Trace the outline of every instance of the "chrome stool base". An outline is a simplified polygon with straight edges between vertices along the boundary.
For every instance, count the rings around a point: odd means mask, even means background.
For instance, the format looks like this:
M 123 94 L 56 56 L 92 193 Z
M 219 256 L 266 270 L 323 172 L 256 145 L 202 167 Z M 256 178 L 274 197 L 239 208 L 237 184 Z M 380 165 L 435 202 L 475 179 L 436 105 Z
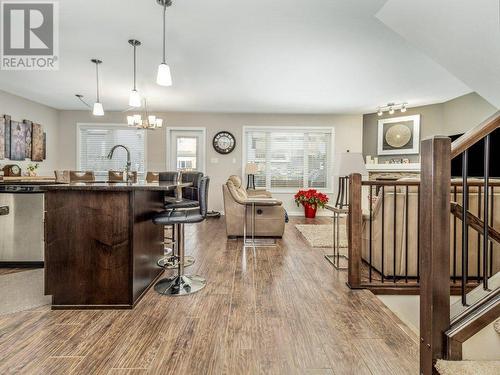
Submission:
M 176 276 L 162 279 L 155 284 L 154 288 L 157 293 L 164 295 L 170 295 L 175 296 L 188 295 L 196 292 L 202 289 L 206 286 L 206 280 L 199 276 L 195 275 L 189 276 L 185 275 L 183 276 Z
M 178 258 L 175 256 L 170 255 L 160 259 L 157 261 L 157 265 L 162 268 L 169 269 L 174 269 L 178 268 Z M 188 267 L 193 265 L 195 262 L 195 258 L 191 256 L 185 256 L 184 259 L 184 267 Z

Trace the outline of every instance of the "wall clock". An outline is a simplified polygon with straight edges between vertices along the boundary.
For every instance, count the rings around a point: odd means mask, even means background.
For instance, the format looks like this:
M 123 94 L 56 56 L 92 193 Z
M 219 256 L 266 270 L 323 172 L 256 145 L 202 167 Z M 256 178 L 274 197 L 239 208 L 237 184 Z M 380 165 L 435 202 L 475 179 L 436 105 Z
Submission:
M 233 151 L 236 145 L 235 137 L 230 133 L 226 131 L 221 131 L 216 134 L 213 139 L 213 146 L 216 151 L 221 154 L 228 154 Z

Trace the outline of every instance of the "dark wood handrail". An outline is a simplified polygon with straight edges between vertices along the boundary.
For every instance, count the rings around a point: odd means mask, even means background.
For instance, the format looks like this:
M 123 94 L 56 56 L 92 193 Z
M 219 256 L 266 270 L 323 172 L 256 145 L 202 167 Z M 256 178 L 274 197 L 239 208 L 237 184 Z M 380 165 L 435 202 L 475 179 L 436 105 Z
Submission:
M 463 135 L 452 143 L 451 150 L 451 157 L 452 159 L 456 157 L 462 153 L 476 143 L 480 141 L 499 127 L 500 127 L 500 110 L 487 119 L 477 126 L 468 131 Z
M 482 235 L 484 232 L 484 221 L 479 218 L 473 214 L 469 211 L 467 211 L 467 222 L 469 226 Z M 462 206 L 455 202 L 451 202 L 451 213 L 460 220 L 462 220 Z M 489 238 L 500 244 L 500 233 L 492 227 L 488 226 L 488 232 Z
M 388 181 L 365 180 L 361 182 L 363 186 L 419 186 L 421 181 L 414 180 L 400 181 L 402 180 Z M 479 186 L 484 186 L 484 180 L 475 179 L 468 180 L 468 187 Z M 496 179 L 489 179 L 489 186 L 500 186 L 500 180 Z M 462 186 L 462 180 L 452 180 L 450 184 L 453 186 Z

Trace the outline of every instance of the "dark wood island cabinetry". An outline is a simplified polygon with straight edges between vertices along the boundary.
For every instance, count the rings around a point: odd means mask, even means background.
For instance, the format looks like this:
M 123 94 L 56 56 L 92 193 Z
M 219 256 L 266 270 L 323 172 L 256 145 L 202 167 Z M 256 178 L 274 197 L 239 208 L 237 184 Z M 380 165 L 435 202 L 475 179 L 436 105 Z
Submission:
M 44 187 L 45 193 L 45 294 L 52 295 L 54 309 L 67 308 L 132 308 L 163 271 L 156 263 L 159 258 L 163 256 L 163 227 L 152 224 L 151 219 L 153 214 L 163 209 L 164 191 L 177 189 L 181 184 L 158 183 L 154 184 L 97 184 L 76 184 L 52 185 Z

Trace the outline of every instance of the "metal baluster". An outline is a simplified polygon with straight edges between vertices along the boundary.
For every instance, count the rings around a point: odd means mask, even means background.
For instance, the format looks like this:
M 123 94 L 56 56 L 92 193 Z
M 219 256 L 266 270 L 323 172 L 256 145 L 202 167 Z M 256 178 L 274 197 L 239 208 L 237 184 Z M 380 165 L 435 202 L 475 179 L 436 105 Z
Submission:
M 420 232 L 420 185 L 418 185 L 417 188 L 417 234 L 421 233 Z M 420 235 L 417 235 L 417 281 L 419 284 L 420 278 Z
M 394 197 L 393 218 L 393 282 L 396 283 L 396 257 L 397 235 L 396 230 L 397 222 L 397 214 L 396 216 L 397 208 L 397 189 L 395 184 L 394 186 Z
M 369 201 L 370 199 L 369 206 L 369 281 L 371 284 L 372 280 L 372 244 L 373 212 L 373 187 L 371 184 L 369 187 Z
M 462 158 L 462 275 L 461 279 L 462 283 L 461 288 L 461 298 L 463 306 L 467 305 L 466 286 L 468 278 L 468 221 L 467 217 L 468 203 L 468 183 L 467 179 L 468 173 L 468 150 L 464 150 Z
M 381 282 L 384 283 L 384 265 L 385 261 L 384 252 L 384 247 L 385 235 L 384 237 L 385 230 L 384 221 L 385 215 L 385 188 L 383 184 L 381 188 L 382 192 L 382 218 L 381 222 L 382 228 L 381 236 L 382 244 L 381 255 L 382 259 L 381 266 Z
M 494 224 L 494 200 L 495 202 L 494 196 L 494 192 L 495 186 L 491 186 L 491 203 L 490 218 L 490 222 Z M 494 242 L 490 241 L 490 245 L 489 250 L 490 248 L 489 255 L 489 260 L 490 258 L 489 267 L 489 276 L 490 278 L 493 274 L 493 243 Z
M 488 233 L 489 221 L 488 209 L 489 203 L 489 197 L 488 193 L 489 187 L 489 182 L 490 142 L 490 135 L 487 135 L 484 142 L 484 203 L 484 210 L 483 208 L 484 216 L 483 249 L 483 286 L 484 290 L 488 290 L 488 253 L 489 231 Z M 492 201 L 495 199 L 492 197 Z
M 481 235 L 478 231 L 477 234 L 477 280 L 478 284 L 480 282 L 481 268 Z M 478 208 L 477 206 L 478 212 L 477 216 L 480 220 L 481 218 L 481 202 L 482 188 L 479 184 L 478 187 Z
M 457 219 L 455 215 L 453 215 L 453 283 L 456 283 L 456 278 L 457 258 L 457 243 L 456 239 L 457 225 Z M 454 202 L 457 202 L 457 187 L 455 184 L 454 189 Z
M 408 231 L 408 225 L 409 227 L 408 220 L 409 216 L 408 212 L 409 202 L 409 186 L 406 186 L 405 197 L 405 283 L 408 283 L 408 236 L 409 238 Z

